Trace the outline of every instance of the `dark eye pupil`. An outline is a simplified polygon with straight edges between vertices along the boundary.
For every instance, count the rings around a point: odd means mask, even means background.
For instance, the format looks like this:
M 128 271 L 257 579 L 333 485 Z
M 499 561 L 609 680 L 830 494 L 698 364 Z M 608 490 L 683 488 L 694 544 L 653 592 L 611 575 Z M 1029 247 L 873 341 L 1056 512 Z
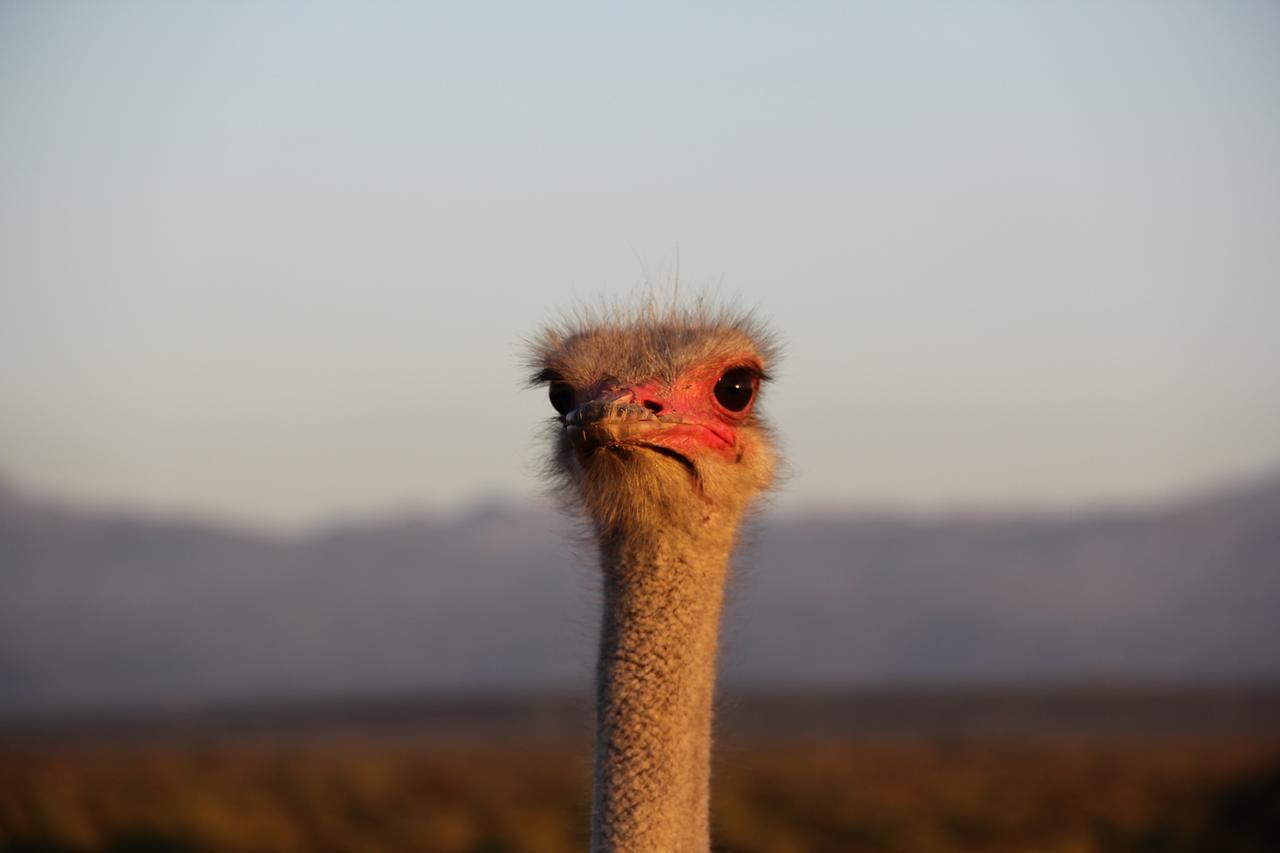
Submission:
M 715 396 L 720 405 L 730 411 L 736 412 L 744 410 L 750 403 L 755 391 L 755 374 L 750 370 L 743 368 L 735 368 L 725 373 L 717 382 L 714 389 Z
M 575 399 L 575 393 L 572 387 L 568 383 L 560 382 L 553 382 L 549 388 L 549 398 L 552 405 L 558 413 L 563 415 L 573 410 Z

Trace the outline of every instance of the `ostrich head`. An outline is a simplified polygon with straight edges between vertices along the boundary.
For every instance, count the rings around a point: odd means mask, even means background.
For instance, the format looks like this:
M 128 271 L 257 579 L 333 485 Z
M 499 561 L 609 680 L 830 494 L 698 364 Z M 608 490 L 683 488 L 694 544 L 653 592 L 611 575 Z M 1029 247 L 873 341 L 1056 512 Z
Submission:
M 533 385 L 546 384 L 555 416 L 551 426 L 550 470 L 562 485 L 570 503 L 585 507 L 602 536 L 657 527 L 687 530 L 720 520 L 732 527 L 749 502 L 773 481 L 775 457 L 771 433 L 759 410 L 759 399 L 775 350 L 771 337 L 749 313 L 732 313 L 698 305 L 686 308 L 646 306 L 637 310 L 584 315 L 546 330 L 534 341 L 530 361 Z

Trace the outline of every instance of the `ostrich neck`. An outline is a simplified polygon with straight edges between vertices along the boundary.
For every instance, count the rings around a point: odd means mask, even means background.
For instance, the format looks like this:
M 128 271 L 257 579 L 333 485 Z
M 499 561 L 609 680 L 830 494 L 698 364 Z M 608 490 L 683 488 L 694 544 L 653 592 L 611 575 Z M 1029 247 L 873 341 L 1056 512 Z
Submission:
M 711 722 L 719 622 L 726 574 L 737 519 L 729 523 L 707 521 L 693 530 L 666 529 L 628 532 L 605 543 L 602 553 L 604 576 L 604 609 L 597 679 L 597 719 L 592 831 L 592 851 L 706 851 L 709 847 L 709 795 Z

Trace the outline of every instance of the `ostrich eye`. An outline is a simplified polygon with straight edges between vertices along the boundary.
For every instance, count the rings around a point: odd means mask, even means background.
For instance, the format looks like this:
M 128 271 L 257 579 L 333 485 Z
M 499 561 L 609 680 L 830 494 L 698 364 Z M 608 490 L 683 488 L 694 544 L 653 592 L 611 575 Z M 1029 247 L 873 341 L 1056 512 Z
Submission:
M 564 382 L 552 382 L 549 387 L 549 398 L 552 405 L 558 413 L 563 415 L 573 410 L 575 401 L 575 393 L 572 386 Z
M 714 388 L 714 395 L 719 404 L 729 411 L 734 412 L 744 411 L 751 402 L 755 392 L 757 379 L 755 372 L 747 368 L 735 368 L 726 372 L 717 382 Z

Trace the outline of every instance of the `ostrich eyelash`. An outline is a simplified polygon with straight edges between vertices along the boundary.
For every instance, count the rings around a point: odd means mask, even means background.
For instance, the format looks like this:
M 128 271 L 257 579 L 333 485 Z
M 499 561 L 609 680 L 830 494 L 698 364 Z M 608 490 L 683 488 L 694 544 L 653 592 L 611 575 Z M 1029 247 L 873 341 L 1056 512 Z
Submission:
M 531 384 L 535 385 L 543 383 L 563 382 L 564 380 L 561 374 L 556 370 L 549 368 L 544 368 L 531 378 Z
M 772 381 L 774 377 L 757 364 L 750 363 L 734 365 L 726 369 L 722 372 L 727 373 L 733 370 L 742 370 L 749 371 L 761 383 Z

